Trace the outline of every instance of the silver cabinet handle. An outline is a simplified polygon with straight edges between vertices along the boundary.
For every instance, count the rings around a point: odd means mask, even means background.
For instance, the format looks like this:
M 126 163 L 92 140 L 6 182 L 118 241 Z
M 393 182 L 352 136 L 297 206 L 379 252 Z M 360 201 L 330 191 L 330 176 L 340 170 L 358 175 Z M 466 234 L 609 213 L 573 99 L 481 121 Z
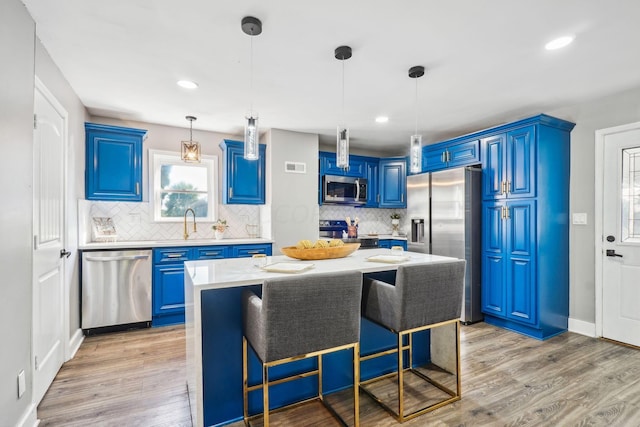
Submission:
M 261 254 L 262 252 L 258 250 L 250 250 L 245 253 L 252 254 Z
M 201 255 L 203 255 L 207 256 L 220 255 L 221 253 L 221 251 L 217 252 L 206 252 Z
M 140 186 L 139 182 L 136 182 L 136 195 L 139 195 L 140 193 Z
M 175 253 L 171 253 L 173 254 L 167 254 L 167 258 L 179 258 L 183 256 L 183 254 Z
M 129 260 L 148 259 L 150 255 L 138 255 L 134 256 L 125 256 L 103 257 L 91 257 L 87 256 L 84 260 L 90 261 L 103 262 L 114 261 Z

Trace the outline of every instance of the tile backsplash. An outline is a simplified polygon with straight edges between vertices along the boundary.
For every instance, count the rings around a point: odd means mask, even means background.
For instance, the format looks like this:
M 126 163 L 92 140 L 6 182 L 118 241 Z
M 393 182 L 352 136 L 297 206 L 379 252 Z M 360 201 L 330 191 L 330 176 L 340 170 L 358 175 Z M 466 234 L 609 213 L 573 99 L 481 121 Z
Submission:
M 92 217 L 111 217 L 115 225 L 118 241 L 145 240 L 183 240 L 184 225 L 182 219 L 178 222 L 154 222 L 152 208 L 148 202 L 115 202 L 78 200 L 79 233 L 79 244 L 92 242 Z M 247 205 L 218 205 L 218 218 L 226 219 L 229 226 L 224 238 L 248 238 L 249 236 L 246 230 L 246 224 L 260 224 L 259 206 Z M 191 234 L 190 238 L 195 239 L 214 238 L 214 233 L 211 227 L 214 223 L 197 221 L 197 233 Z M 192 227 L 192 217 L 189 215 L 188 224 L 190 234 Z
M 399 213 L 401 217 L 399 227 L 399 234 L 406 234 L 408 231 L 409 223 L 406 218 L 406 209 L 388 209 L 366 208 L 358 208 L 350 206 L 328 205 L 323 205 L 319 207 L 319 216 L 320 220 L 344 220 L 348 216 L 352 219 L 358 216 L 359 222 L 358 230 L 359 234 L 391 234 L 392 228 L 390 215 L 393 213 Z

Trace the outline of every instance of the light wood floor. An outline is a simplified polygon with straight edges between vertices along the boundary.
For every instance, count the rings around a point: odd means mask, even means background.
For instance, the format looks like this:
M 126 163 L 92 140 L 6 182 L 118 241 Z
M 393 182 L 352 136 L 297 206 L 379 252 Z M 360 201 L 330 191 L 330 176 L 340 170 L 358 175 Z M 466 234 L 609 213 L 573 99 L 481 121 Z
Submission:
M 462 400 L 402 424 L 409 426 L 640 426 L 640 350 L 569 333 L 542 342 L 481 323 L 462 328 Z M 127 332 L 86 338 L 75 358 L 64 365 L 38 409 L 41 426 L 191 426 L 185 381 L 184 328 L 170 327 Z M 336 425 L 333 419 L 319 404 L 312 403 L 272 417 L 272 425 L 305 426 L 327 426 Z M 398 425 L 366 395 L 361 394 L 361 425 L 366 426 L 393 426 Z M 233 423 L 232 427 L 240 427 L 243 423 Z

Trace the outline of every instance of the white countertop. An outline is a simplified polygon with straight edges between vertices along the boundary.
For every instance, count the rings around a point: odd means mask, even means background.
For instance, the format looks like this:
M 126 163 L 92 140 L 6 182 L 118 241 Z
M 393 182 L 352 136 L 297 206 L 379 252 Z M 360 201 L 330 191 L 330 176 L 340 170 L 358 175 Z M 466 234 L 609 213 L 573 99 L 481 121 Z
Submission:
M 377 255 L 391 255 L 390 249 L 370 249 L 368 250 L 358 250 L 347 257 L 335 259 L 306 261 L 293 259 L 284 255 L 267 257 L 267 265 L 281 262 L 313 264 L 313 268 L 297 273 L 283 273 L 267 272 L 253 265 L 253 258 L 234 258 L 218 260 L 189 261 L 185 262 L 186 272 L 191 279 L 195 291 L 207 289 L 217 289 L 242 286 L 254 284 L 260 284 L 267 278 L 296 275 L 300 276 L 343 271 L 360 271 L 364 273 L 394 270 L 399 266 L 449 260 L 454 260 L 455 258 L 412 252 L 403 252 L 408 260 L 400 264 L 385 263 L 368 261 L 367 258 Z
M 222 239 L 218 240 L 214 239 L 160 240 L 121 241 L 111 242 L 92 242 L 78 245 L 80 250 L 105 250 L 114 249 L 137 248 L 183 247 L 186 246 L 204 246 L 227 245 L 254 244 L 270 244 L 274 241 L 270 239 L 254 238 L 247 238 L 243 239 Z
M 406 235 L 392 236 L 394 235 L 388 234 L 360 234 L 359 233 L 358 238 L 377 238 L 380 240 L 387 240 L 391 239 L 396 240 L 403 240 L 407 241 L 408 240 Z

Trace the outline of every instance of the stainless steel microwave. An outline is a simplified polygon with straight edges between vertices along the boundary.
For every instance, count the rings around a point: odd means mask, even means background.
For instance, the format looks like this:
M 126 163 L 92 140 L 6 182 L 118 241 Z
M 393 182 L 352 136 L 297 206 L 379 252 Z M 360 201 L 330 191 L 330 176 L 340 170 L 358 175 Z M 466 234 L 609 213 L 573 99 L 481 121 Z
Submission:
M 351 177 L 330 175 L 323 175 L 322 198 L 323 204 L 334 204 L 363 205 L 367 203 L 367 179 Z

